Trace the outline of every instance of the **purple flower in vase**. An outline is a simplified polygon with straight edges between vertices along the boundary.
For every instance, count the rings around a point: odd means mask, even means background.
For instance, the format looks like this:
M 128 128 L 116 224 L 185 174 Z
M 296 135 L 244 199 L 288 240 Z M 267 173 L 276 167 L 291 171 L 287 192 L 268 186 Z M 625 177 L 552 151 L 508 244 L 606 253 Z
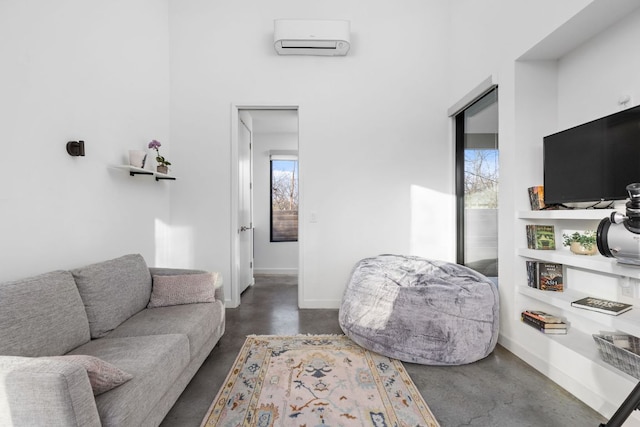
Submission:
M 156 161 L 161 165 L 168 166 L 172 164 L 164 158 L 164 157 L 160 155 L 159 151 L 159 147 L 161 147 L 161 143 L 157 140 L 153 140 L 148 144 L 148 148 L 153 149 L 155 150 L 157 154 L 156 157 Z

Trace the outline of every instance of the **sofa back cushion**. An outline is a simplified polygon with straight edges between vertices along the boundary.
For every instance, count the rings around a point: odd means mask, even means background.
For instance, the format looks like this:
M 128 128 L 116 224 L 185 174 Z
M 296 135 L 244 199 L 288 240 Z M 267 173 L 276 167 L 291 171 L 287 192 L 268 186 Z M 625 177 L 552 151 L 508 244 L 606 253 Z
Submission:
M 84 304 L 89 322 L 91 337 L 95 339 L 105 336 L 123 322 L 146 307 L 150 298 L 152 285 L 150 272 L 143 257 L 138 254 L 130 254 L 122 257 L 90 265 L 72 270 L 79 292 Z
M 0 354 L 5 355 L 34 357 L 62 355 L 90 340 L 89 324 L 81 298 L 71 273 L 67 271 L 55 271 L 46 274 L 10 282 L 0 283 Z

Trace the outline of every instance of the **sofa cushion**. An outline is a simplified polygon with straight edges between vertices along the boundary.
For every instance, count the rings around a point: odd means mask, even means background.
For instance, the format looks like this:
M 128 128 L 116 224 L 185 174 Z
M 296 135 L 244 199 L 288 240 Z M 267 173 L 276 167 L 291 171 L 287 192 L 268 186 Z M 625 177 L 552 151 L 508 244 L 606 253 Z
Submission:
M 215 302 L 215 284 L 218 273 L 202 273 L 200 274 L 172 275 L 154 275 L 152 282 L 152 291 L 149 303 L 147 307 L 152 308 L 184 304 Z
M 106 361 L 133 375 L 131 380 L 111 390 L 96 397 L 96 403 L 103 427 L 114 426 L 137 426 L 142 424 L 152 409 L 169 389 L 189 363 L 189 349 L 188 340 L 185 335 L 164 335 L 118 338 L 104 338 L 92 341 L 71 352 L 70 354 L 88 354 Z
M 217 301 L 213 303 L 203 303 L 154 308 L 144 310 L 130 318 L 109 334 L 107 338 L 148 335 L 173 334 L 184 334 L 188 337 L 190 354 L 192 358 L 201 348 L 221 322 L 224 317 L 224 308 L 221 302 Z
M 95 401 L 85 369 L 77 365 L 47 357 L 0 356 L 0 426 L 67 426 L 100 427 L 101 424 Z
M 167 275 L 176 275 L 195 274 L 199 274 L 206 273 L 209 272 L 204 270 L 186 269 L 175 268 L 153 267 L 149 267 L 152 276 Z M 215 287 L 215 300 L 224 302 L 225 300 L 223 282 L 223 278 L 221 274 L 218 274 L 216 278 Z
M 71 273 L 64 271 L 55 271 L 33 277 L 0 284 L 0 354 L 32 357 L 61 355 L 80 345 L 89 341 L 89 325 L 81 298 Z
M 96 396 L 112 389 L 128 381 L 133 378 L 131 374 L 123 371 L 116 366 L 102 360 L 96 357 L 87 355 L 65 355 L 49 357 L 48 359 L 54 359 L 81 366 L 87 373 L 93 392 Z
M 130 254 L 122 257 L 86 266 L 71 271 L 74 277 L 81 297 L 84 303 L 89 323 L 92 338 L 99 338 L 104 336 L 134 314 L 145 308 L 149 301 L 151 290 L 151 275 L 145 261 L 140 254 Z

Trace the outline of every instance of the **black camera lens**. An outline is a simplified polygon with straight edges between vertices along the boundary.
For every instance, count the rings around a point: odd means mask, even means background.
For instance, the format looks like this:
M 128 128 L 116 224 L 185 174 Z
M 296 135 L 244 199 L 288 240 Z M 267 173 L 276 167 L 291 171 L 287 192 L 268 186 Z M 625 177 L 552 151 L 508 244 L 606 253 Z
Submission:
M 626 204 L 626 214 L 630 221 L 626 224 L 629 229 L 636 234 L 640 233 L 640 183 L 633 183 L 626 186 L 626 189 L 629 195 L 630 199 Z
M 609 217 L 608 217 L 601 220 L 599 224 L 597 229 L 596 240 L 598 250 L 603 256 L 608 257 L 615 257 L 610 250 L 607 237 L 610 227 L 612 223 Z

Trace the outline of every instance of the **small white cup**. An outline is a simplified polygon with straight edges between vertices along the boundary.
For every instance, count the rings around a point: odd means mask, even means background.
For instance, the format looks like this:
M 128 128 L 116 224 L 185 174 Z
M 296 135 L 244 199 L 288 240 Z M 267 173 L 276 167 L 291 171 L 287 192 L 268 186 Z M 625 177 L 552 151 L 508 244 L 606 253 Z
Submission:
M 129 153 L 129 162 L 130 166 L 133 166 L 139 168 L 144 168 L 145 163 L 147 155 L 145 151 L 141 150 L 130 150 Z

